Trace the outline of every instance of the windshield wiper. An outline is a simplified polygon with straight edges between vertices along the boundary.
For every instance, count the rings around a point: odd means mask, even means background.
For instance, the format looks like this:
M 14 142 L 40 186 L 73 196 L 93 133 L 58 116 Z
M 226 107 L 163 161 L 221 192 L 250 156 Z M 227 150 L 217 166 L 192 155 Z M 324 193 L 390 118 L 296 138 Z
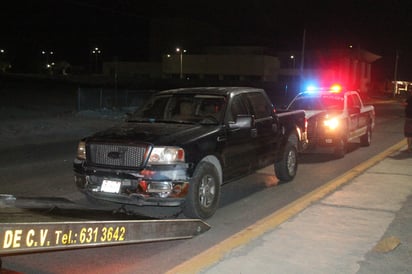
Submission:
M 217 125 L 220 123 L 216 121 L 200 121 L 199 124 L 204 125 Z
M 184 120 L 164 120 L 161 122 L 168 123 L 173 123 L 188 124 L 196 124 L 196 122 Z
M 195 122 L 184 120 L 169 120 L 150 118 L 141 118 L 139 119 L 128 119 L 127 122 L 136 123 L 142 122 L 143 123 L 171 123 L 188 124 L 196 124 Z
M 142 118 L 134 119 L 131 118 L 126 120 L 128 122 L 139 122 L 148 123 L 152 123 L 156 121 L 156 119 L 152 118 Z

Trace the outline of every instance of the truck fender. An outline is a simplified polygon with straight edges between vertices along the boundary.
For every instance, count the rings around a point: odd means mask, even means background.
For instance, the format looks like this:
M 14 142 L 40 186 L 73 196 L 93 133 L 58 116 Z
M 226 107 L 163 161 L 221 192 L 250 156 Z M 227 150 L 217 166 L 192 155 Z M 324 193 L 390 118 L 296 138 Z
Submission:
M 223 173 L 221 164 L 218 158 L 214 155 L 207 155 L 198 162 L 208 162 L 215 166 L 216 169 L 219 175 L 220 184 L 222 184 L 223 180 Z
M 294 130 L 292 130 L 288 135 L 284 135 L 284 138 L 278 143 L 278 147 L 275 162 L 277 162 L 281 160 L 285 149 L 288 144 L 289 143 L 295 147 L 298 152 L 299 146 L 299 140 L 298 133 Z

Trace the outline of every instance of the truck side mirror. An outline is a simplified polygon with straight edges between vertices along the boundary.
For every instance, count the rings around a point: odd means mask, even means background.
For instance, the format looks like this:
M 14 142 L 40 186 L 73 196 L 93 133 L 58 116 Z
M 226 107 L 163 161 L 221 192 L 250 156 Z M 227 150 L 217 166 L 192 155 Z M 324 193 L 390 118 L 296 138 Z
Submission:
M 229 128 L 234 129 L 243 129 L 252 128 L 254 125 L 254 117 L 251 115 L 237 115 L 234 123 L 229 123 Z

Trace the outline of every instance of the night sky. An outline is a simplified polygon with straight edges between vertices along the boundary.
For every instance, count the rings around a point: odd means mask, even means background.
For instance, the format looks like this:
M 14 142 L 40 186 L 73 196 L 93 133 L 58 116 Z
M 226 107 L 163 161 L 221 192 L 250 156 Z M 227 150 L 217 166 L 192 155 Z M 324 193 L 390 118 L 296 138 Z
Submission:
M 149 61 L 178 46 L 187 48 L 189 52 L 195 52 L 206 46 L 261 46 L 273 48 L 277 50 L 300 50 L 302 46 L 302 33 L 306 29 L 306 49 L 345 48 L 350 45 L 371 51 L 384 57 L 378 63 L 389 75 L 393 72 L 395 53 L 399 51 L 399 77 L 412 81 L 412 49 L 412 5 L 407 1 L 292 1 L 223 1 L 203 1 L 199 0 L 187 1 L 164 1 L 154 0 L 148 1 L 116 0 L 108 1 L 86 0 L 46 0 L 26 1 L 17 0 L 13 1 L 2 1 L 0 12 L 0 48 L 6 49 L 8 58 L 22 69 L 27 61 L 37 59 L 41 50 L 53 51 L 56 59 L 64 60 L 74 65 L 86 65 L 90 60 L 90 50 L 96 46 L 101 49 L 105 60 L 110 61 L 116 58 L 126 61 Z M 150 29 L 154 21 L 166 22 L 177 21 L 184 26 L 182 31 L 158 29 L 156 34 Z M 157 41 L 164 41 L 156 49 L 153 46 Z M 164 37 L 158 40 L 153 37 Z

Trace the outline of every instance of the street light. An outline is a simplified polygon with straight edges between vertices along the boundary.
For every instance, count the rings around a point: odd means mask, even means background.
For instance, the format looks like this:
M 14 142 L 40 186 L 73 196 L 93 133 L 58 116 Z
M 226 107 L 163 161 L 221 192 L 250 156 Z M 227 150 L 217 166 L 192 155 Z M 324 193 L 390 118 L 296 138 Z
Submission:
M 101 53 L 101 50 L 97 47 L 96 47 L 92 50 L 92 54 L 95 55 L 95 71 L 97 74 L 98 70 L 98 55 L 102 54 Z
M 180 79 L 183 79 L 183 53 L 186 53 L 186 50 L 184 49 L 176 48 L 176 53 L 177 51 L 180 55 Z
M 54 63 L 50 64 L 51 63 L 48 63 L 53 61 L 51 57 L 52 56 L 54 55 L 54 51 L 50 51 L 42 50 L 41 53 L 44 57 L 45 58 L 44 61 L 45 62 L 44 67 L 45 68 L 48 70 L 50 70 L 52 67 Z
M 41 54 L 45 56 L 46 65 L 48 64 L 49 60 L 49 56 L 55 55 L 54 54 L 54 52 L 52 51 L 48 51 L 42 50 Z
M 291 55 L 290 58 L 292 61 L 292 67 L 294 70 L 295 66 L 295 56 L 293 55 Z
M 5 72 L 7 68 L 10 68 L 10 65 L 5 64 L 8 62 L 3 62 L 4 57 L 6 52 L 2 47 L 0 50 L 0 70 L 1 72 Z

